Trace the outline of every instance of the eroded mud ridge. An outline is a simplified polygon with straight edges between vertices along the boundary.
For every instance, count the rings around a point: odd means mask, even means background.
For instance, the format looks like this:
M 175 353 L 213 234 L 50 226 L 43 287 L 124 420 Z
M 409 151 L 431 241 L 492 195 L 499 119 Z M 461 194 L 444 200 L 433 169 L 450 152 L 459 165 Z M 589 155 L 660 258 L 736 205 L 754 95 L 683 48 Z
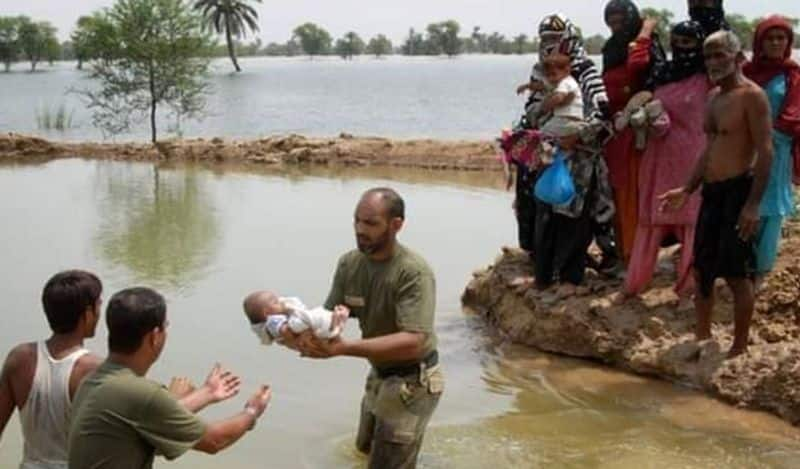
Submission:
M 266 165 L 281 165 L 312 164 L 365 166 L 372 165 L 442 169 L 473 170 L 501 170 L 496 150 L 492 142 L 419 140 L 392 140 L 383 138 L 359 137 L 343 134 L 335 138 L 309 138 L 297 135 L 277 136 L 255 140 L 197 139 L 166 140 L 155 145 L 140 143 L 90 143 L 52 142 L 36 137 L 9 133 L 0 135 L 0 160 L 43 160 L 70 157 L 141 161 L 158 160 L 217 163 L 233 162 Z
M 727 289 L 718 284 L 713 340 L 698 343 L 693 340 L 694 310 L 690 305 L 680 305 L 671 288 L 675 279 L 666 271 L 658 274 L 651 289 L 638 300 L 619 301 L 620 281 L 588 277 L 585 285 L 570 293 L 556 288 L 544 291 L 514 287 L 511 282 L 518 277 L 532 274 L 531 264 L 525 252 L 506 248 L 491 266 L 475 272 L 463 295 L 463 302 L 468 309 L 484 316 L 513 342 L 528 345 L 549 352 L 599 361 L 618 368 L 696 387 L 737 406 L 769 411 L 796 425 L 800 425 L 800 224 L 796 221 L 788 224 L 780 258 L 772 275 L 768 277 L 757 301 L 748 353 L 726 361 L 726 353 L 732 341 L 732 299 Z

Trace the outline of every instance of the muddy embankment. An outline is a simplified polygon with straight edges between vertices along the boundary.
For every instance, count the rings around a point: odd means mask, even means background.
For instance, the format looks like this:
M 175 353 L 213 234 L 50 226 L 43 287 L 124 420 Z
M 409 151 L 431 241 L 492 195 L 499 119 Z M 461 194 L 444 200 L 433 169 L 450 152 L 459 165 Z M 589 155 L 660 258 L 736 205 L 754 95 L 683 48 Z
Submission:
M 343 134 L 335 138 L 309 138 L 297 135 L 277 136 L 254 140 L 202 139 L 166 140 L 155 145 L 140 143 L 88 143 L 54 142 L 26 135 L 10 133 L 0 135 L 0 161 L 45 161 L 51 159 L 75 157 L 98 159 L 137 161 L 158 161 L 216 163 L 241 163 L 259 165 L 293 165 L 306 164 L 360 166 L 387 166 L 458 170 L 501 170 L 493 142 L 417 140 L 392 140 L 383 138 L 359 137 Z
M 693 340 L 694 311 L 691 305 L 680 304 L 672 289 L 674 277 L 669 271 L 669 257 L 660 263 L 662 270 L 655 278 L 651 289 L 638 298 L 625 301 L 619 297 L 620 281 L 591 277 L 574 293 L 555 288 L 541 292 L 534 289 L 521 289 L 512 285 L 513 279 L 532 274 L 531 263 L 525 253 L 515 249 L 504 249 L 492 265 L 474 273 L 462 299 L 467 308 L 485 317 L 512 341 L 552 353 L 595 360 L 623 370 L 684 384 L 701 390 L 739 407 L 768 411 L 796 425 L 800 425 L 800 221 L 788 223 L 781 255 L 774 271 L 767 279 L 758 297 L 748 353 L 726 360 L 727 351 L 731 344 L 733 324 L 732 299 L 728 290 L 719 283 L 712 340 L 697 343 Z

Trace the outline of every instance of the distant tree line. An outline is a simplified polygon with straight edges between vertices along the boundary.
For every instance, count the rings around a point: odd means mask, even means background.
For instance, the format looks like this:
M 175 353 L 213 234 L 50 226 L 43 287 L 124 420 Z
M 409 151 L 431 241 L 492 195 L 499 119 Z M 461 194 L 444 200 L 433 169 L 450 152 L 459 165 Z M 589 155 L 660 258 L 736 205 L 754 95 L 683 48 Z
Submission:
M 0 16 L 0 60 L 3 64 L 5 71 L 9 71 L 13 63 L 24 60 L 30 63 L 31 71 L 35 71 L 38 64 L 43 61 L 51 63 L 62 58 L 62 47 L 57 38 L 56 34 L 57 30 L 51 23 L 45 21 L 37 22 L 26 16 L 11 17 L 7 16 Z
M 538 37 L 522 34 L 508 37 L 498 32 L 485 32 L 477 25 L 467 35 L 456 20 L 448 20 L 429 24 L 424 30 L 410 29 L 402 43 L 395 45 L 385 34 L 378 34 L 367 41 L 351 30 L 335 40 L 322 26 L 310 22 L 297 26 L 289 40 L 283 43 L 273 42 L 265 44 L 258 38 L 251 42 L 243 42 L 247 30 L 258 32 L 257 13 L 245 0 L 196 0 L 193 5 L 203 18 L 208 29 L 225 36 L 225 40 L 216 42 L 210 51 L 212 57 L 230 57 L 236 70 L 240 70 L 235 56 L 338 56 L 348 60 L 364 54 L 379 57 L 394 54 L 413 56 L 429 56 L 444 55 L 452 57 L 462 54 L 530 54 L 538 51 Z M 46 21 L 36 21 L 26 16 L 0 16 L 0 61 L 7 72 L 15 62 L 29 62 L 32 72 L 42 62 L 52 63 L 57 60 L 75 60 L 80 70 L 86 61 L 103 54 L 103 50 L 113 47 L 107 41 L 109 33 L 103 30 L 104 23 L 99 21 L 100 13 L 79 18 L 69 40 L 59 43 L 56 28 Z M 751 48 L 755 28 L 760 19 L 749 19 L 740 14 L 728 14 L 727 20 L 746 48 Z M 669 31 L 675 20 L 673 12 L 665 9 L 644 8 L 642 14 L 659 19 L 657 31 L 665 47 L 669 48 Z M 599 54 L 607 38 L 599 33 L 583 38 L 588 54 Z M 795 47 L 800 48 L 800 33 L 795 37 Z M 796 27 L 800 23 L 799 19 L 789 19 Z

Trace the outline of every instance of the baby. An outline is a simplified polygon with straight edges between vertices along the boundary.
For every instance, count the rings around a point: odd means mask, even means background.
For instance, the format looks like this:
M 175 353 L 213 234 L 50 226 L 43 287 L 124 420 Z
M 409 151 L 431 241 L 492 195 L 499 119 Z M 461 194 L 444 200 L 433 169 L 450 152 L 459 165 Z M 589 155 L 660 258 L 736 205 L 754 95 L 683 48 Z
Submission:
M 532 92 L 546 91 L 547 95 L 539 105 L 529 113 L 529 121 L 546 134 L 554 134 L 554 126 L 558 127 L 563 126 L 565 120 L 574 121 L 584 120 L 583 96 L 579 85 L 571 74 L 571 60 L 569 56 L 559 53 L 552 53 L 543 59 L 534 69 L 530 83 L 518 87 L 518 93 L 527 89 Z M 544 79 L 539 81 L 539 77 Z
M 281 298 L 269 291 L 257 291 L 247 296 L 243 302 L 244 311 L 251 325 L 253 331 L 264 345 L 270 345 L 273 341 L 281 342 L 285 333 L 290 332 L 298 334 L 310 329 L 315 337 L 322 339 L 331 339 L 339 336 L 349 315 L 349 308 L 342 306 L 337 306 L 333 312 L 320 307 L 309 309 L 297 298 Z

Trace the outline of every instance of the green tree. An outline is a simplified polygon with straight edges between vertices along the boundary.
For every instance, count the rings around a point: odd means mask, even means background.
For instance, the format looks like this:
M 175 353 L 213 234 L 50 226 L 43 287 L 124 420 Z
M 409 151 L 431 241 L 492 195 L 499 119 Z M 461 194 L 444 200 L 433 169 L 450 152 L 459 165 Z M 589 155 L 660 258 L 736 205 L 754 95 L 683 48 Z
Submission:
M 514 45 L 514 49 L 515 53 L 520 55 L 526 52 L 527 41 L 527 37 L 524 33 L 514 37 L 513 43 Z
M 513 46 L 504 36 L 498 32 L 494 32 L 486 38 L 486 42 L 487 52 L 494 54 L 511 54 Z
M 316 55 L 322 55 L 328 53 L 331 47 L 332 39 L 330 35 L 326 30 L 315 24 L 309 22 L 296 27 L 293 32 L 293 38 L 299 40 L 302 50 L 308 55 L 312 57 Z
M 61 45 L 54 35 L 45 39 L 45 52 L 44 54 L 50 65 L 52 66 L 55 61 L 60 59 L 62 51 Z
M 116 134 L 128 130 L 134 122 L 145 120 L 149 116 L 152 143 L 157 141 L 156 115 L 160 107 L 167 107 L 175 117 L 197 117 L 205 108 L 205 97 L 208 91 L 207 76 L 212 39 L 202 28 L 202 18 L 191 10 L 182 0 L 117 0 L 113 8 L 103 13 L 101 20 L 108 23 L 106 29 L 111 31 L 111 37 L 100 38 L 108 43 L 102 55 L 91 62 L 90 76 L 100 87 L 81 91 L 93 113 L 93 122 L 107 133 Z M 89 44 L 94 51 L 102 45 Z
M 61 60 L 69 61 L 76 60 L 76 55 L 73 41 L 68 40 L 61 43 Z
M 8 72 L 13 62 L 17 60 L 19 53 L 19 43 L 18 30 L 19 22 L 18 18 L 12 17 L 0 17 L 0 60 L 4 65 L 6 73 Z
M 595 34 L 584 39 L 584 45 L 586 50 L 588 54 L 595 55 L 601 54 L 604 45 L 606 41 L 606 38 L 599 34 Z
M 411 56 L 424 54 L 426 46 L 424 38 L 422 34 L 417 32 L 412 28 L 411 28 L 405 42 L 401 47 L 401 52 L 405 55 Z
M 392 42 L 383 34 L 379 34 L 371 39 L 368 44 L 366 48 L 366 52 L 376 57 L 380 57 L 384 55 L 391 55 L 393 48 Z
M 34 22 L 28 17 L 22 16 L 18 18 L 18 34 L 20 50 L 31 64 L 31 71 L 35 71 L 37 64 L 43 59 L 49 59 L 54 48 L 53 41 L 57 44 L 56 33 L 56 28 L 46 21 L 40 22 Z
M 668 48 L 670 43 L 670 33 L 674 16 L 672 11 L 665 9 L 644 8 L 642 11 L 642 16 L 652 18 L 658 21 L 655 31 L 659 38 L 662 44 Z
M 752 21 L 740 14 L 730 14 L 726 16 L 726 20 L 730 26 L 733 33 L 735 33 L 740 40 L 743 47 L 744 48 L 749 50 L 752 46 L 754 31 L 758 20 Z
M 337 40 L 335 46 L 336 53 L 345 60 L 352 59 L 355 55 L 360 55 L 364 52 L 365 46 L 364 42 L 357 33 L 351 31 L 345 34 L 342 38 Z
M 100 51 L 94 51 L 90 49 L 90 45 L 100 45 L 100 39 L 98 36 L 109 32 L 101 30 L 107 23 L 103 22 L 98 13 L 92 15 L 79 17 L 77 21 L 76 26 L 70 36 L 73 46 L 77 63 L 77 67 L 80 71 L 83 67 L 83 63 L 94 57 Z M 103 43 L 103 47 L 107 46 Z
M 475 26 L 470 36 L 473 42 L 475 47 L 475 51 L 479 53 L 488 53 L 489 51 L 487 39 L 487 35 L 481 32 L 480 26 Z
M 224 31 L 229 56 L 237 72 L 242 71 L 236 59 L 234 43 L 234 37 L 240 39 L 246 37 L 248 29 L 254 33 L 259 30 L 257 10 L 250 5 L 248 0 L 195 0 L 194 9 L 201 11 L 207 26 L 221 35 Z M 251 0 L 260 4 L 262 0 Z
M 443 53 L 450 57 L 460 54 L 461 50 L 461 40 L 459 37 L 460 27 L 459 23 L 453 20 L 449 20 L 438 23 L 434 23 L 427 26 L 428 41 L 436 53 Z
M 298 55 L 302 53 L 302 46 L 298 43 L 296 38 L 290 38 L 285 44 L 285 55 L 292 57 Z
M 112 23 L 102 14 L 98 12 L 88 16 L 82 16 L 77 20 L 76 27 L 71 34 L 71 39 L 77 64 L 77 68 L 81 70 L 85 62 L 111 54 L 116 49 L 115 36 Z

